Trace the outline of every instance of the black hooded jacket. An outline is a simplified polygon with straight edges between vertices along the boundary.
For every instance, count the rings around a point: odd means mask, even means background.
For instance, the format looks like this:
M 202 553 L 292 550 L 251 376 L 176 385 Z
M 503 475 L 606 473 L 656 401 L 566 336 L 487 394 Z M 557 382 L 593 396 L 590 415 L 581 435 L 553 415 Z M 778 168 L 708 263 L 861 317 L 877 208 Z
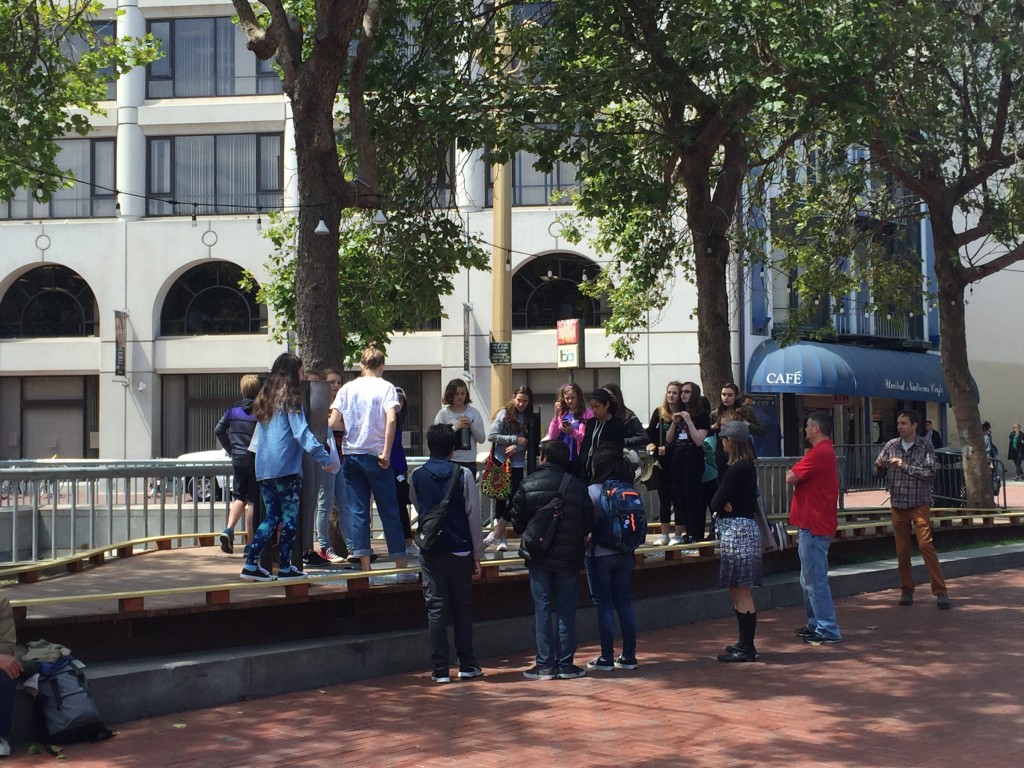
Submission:
M 594 511 L 587 487 L 581 480 L 573 477 L 568 484 L 563 500 L 562 516 L 550 548 L 539 565 L 557 570 L 579 571 L 584 566 L 585 538 L 591 533 L 594 523 Z M 533 515 L 556 496 L 565 472 L 562 467 L 549 462 L 540 464 L 535 472 L 524 478 L 512 500 L 512 524 L 515 531 L 522 534 Z M 521 545 L 518 554 L 530 563 L 531 558 Z

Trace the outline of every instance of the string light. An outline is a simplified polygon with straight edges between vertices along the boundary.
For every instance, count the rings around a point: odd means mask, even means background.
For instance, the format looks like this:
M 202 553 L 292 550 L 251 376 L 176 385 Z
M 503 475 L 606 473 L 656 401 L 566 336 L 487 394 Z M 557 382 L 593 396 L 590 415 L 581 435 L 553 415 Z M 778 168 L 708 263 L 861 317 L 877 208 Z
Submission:
M 257 208 L 256 229 L 257 233 L 262 231 L 262 221 L 261 217 L 262 209 L 263 208 L 259 207 Z
M 197 213 L 198 203 L 193 203 L 192 206 L 193 207 L 191 217 L 191 225 L 193 228 L 197 228 Z

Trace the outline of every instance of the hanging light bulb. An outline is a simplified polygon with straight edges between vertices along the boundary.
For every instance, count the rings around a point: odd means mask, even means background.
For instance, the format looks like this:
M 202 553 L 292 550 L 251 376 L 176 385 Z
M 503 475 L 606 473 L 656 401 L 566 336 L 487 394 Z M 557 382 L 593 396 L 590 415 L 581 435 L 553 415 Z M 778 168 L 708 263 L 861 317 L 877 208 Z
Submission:
M 508 272 L 512 271 L 511 270 L 511 256 L 509 252 L 506 257 L 505 266 L 505 270 Z
M 256 223 L 256 231 L 260 232 L 262 231 L 261 208 L 258 208 Z
M 197 225 L 197 203 L 193 203 L 193 208 L 191 216 L 191 226 L 196 229 Z
M 381 225 L 386 224 L 388 220 L 386 215 L 382 209 L 377 209 L 372 219 L 373 223 L 377 225 Z

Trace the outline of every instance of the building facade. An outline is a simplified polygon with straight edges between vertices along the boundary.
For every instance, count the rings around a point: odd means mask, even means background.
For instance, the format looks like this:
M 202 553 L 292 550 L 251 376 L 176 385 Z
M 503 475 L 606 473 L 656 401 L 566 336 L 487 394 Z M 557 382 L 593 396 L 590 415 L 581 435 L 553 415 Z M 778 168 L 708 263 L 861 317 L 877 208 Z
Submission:
M 290 107 L 272 68 L 247 51 L 230 2 L 120 0 L 103 14 L 120 36 L 152 33 L 163 42 L 165 57 L 118 79 L 89 138 L 65 138 L 60 159 L 80 181 L 44 205 L 23 191 L 0 209 L 0 459 L 62 457 L 139 458 L 169 456 L 215 447 L 213 425 L 237 395 L 239 376 L 266 370 L 284 347 L 270 339 L 267 309 L 237 283 L 244 270 L 262 283 L 270 245 L 258 229 L 264 213 L 298 204 Z M 646 421 L 671 379 L 699 381 L 693 287 L 680 275 L 668 308 L 652 316 L 629 362 L 615 361 L 601 325 L 609 307 L 582 295 L 577 286 L 601 266 L 587 246 L 569 246 L 556 219 L 567 209 L 547 204 L 554 192 L 574 185 L 573 168 L 558 165 L 548 174 L 534 170 L 531 157 L 521 152 L 513 160 L 512 289 L 512 383 L 530 385 L 545 421 L 560 386 L 572 377 L 586 392 L 611 381 L 620 384 L 630 407 Z M 809 408 L 832 408 L 845 442 L 874 442 L 890 434 L 897 409 L 912 405 L 945 426 L 945 393 L 934 350 L 938 337 L 934 311 L 910 322 L 848 312 L 835 342 L 775 349 L 771 331 L 785 321 L 791 297 L 784 282 L 737 264 L 730 274 L 735 380 L 756 395 L 761 418 L 776 431 L 759 446 L 764 456 L 801 451 L 799 420 Z M 422 433 L 431 422 L 448 379 L 466 378 L 474 402 L 487 417 L 503 406 L 489 392 L 492 278 L 489 272 L 467 271 L 443 302 L 445 317 L 415 333 L 396 337 L 389 346 L 387 376 L 408 393 L 405 445 L 413 455 L 423 452 Z M 454 201 L 468 231 L 492 240 L 490 172 L 477 152 L 455 158 Z M 586 326 L 586 367 L 570 371 L 556 367 L 555 321 L 580 317 Z

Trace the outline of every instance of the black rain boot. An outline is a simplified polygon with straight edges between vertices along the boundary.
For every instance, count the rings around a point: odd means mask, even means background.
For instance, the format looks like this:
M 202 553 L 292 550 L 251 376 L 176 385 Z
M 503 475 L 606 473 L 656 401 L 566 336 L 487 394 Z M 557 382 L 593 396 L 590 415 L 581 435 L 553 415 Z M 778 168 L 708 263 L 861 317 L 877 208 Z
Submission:
M 757 657 L 754 641 L 756 629 L 756 613 L 742 613 L 736 611 L 737 620 L 739 627 L 740 640 L 736 646 L 731 646 L 726 649 L 726 653 L 720 655 L 716 658 L 722 662 L 754 662 Z

